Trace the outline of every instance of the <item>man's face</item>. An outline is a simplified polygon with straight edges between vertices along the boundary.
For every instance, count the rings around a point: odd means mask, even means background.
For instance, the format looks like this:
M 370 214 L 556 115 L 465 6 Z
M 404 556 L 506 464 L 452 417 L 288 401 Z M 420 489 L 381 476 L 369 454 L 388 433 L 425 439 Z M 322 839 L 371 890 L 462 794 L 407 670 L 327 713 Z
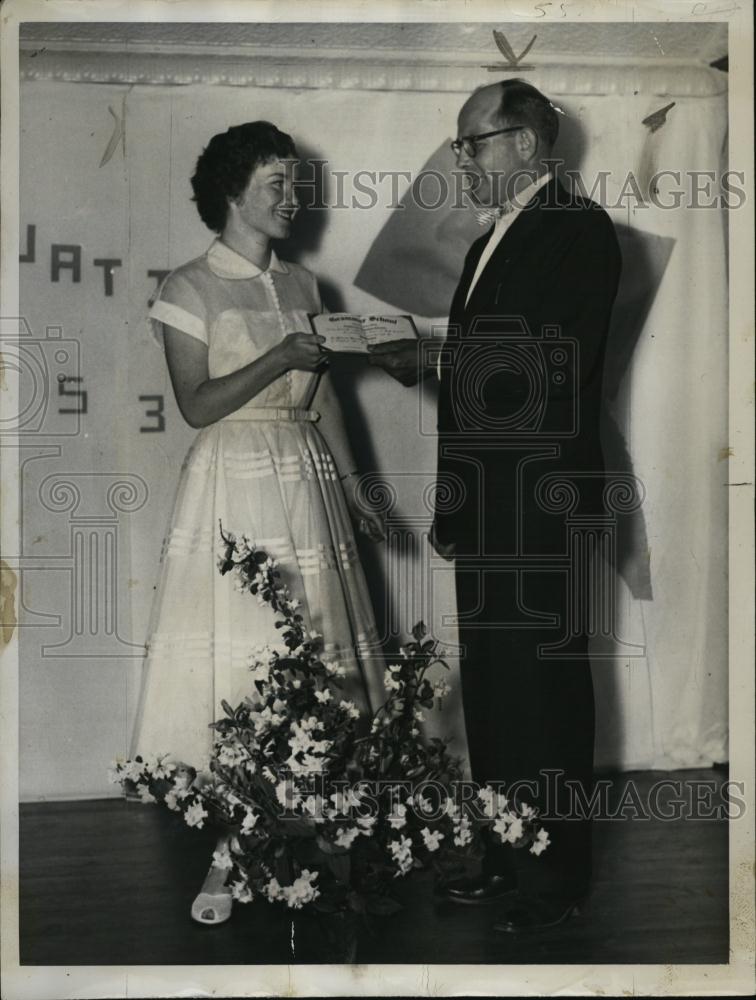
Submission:
M 463 148 L 457 156 L 457 169 L 469 175 L 466 185 L 475 201 L 486 207 L 503 204 L 511 192 L 508 187 L 509 179 L 525 166 L 518 148 L 517 133 L 505 133 L 475 142 L 476 154 L 471 158 Z M 495 85 L 474 93 L 463 106 L 458 117 L 458 138 L 494 131 L 506 127 L 499 114 L 501 99 L 501 89 Z
M 292 161 L 275 159 L 260 165 L 252 172 L 246 188 L 234 205 L 238 219 L 250 230 L 272 239 L 283 239 L 290 235 L 292 220 L 299 204 L 294 190 L 294 165 Z

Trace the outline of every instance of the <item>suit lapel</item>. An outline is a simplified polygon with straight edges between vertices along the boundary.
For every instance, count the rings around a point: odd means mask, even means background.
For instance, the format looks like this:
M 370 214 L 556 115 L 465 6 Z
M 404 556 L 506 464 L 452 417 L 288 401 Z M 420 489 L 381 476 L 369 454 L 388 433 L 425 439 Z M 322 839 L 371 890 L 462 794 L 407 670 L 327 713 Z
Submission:
M 449 320 L 452 326 L 461 324 L 465 309 L 465 302 L 470 284 L 481 256 L 493 230 L 489 229 L 485 234 L 477 239 L 471 246 L 466 257 L 464 266 L 450 307 Z
M 476 308 L 477 304 L 482 301 L 490 301 L 493 297 L 493 289 L 505 280 L 509 261 L 518 257 L 533 240 L 537 239 L 544 220 L 544 204 L 554 204 L 555 193 L 554 188 L 559 182 L 553 179 L 537 191 L 530 203 L 523 209 L 501 239 L 491 256 L 478 280 L 465 308 L 466 313 Z M 465 288 L 469 287 L 470 276 Z M 481 255 L 477 254 L 476 263 Z

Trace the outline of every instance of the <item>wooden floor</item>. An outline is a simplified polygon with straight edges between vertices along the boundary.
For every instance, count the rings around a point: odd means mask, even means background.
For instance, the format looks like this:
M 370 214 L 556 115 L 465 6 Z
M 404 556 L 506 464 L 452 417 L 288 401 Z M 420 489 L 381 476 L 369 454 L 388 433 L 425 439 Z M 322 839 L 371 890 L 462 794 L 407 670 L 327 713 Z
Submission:
M 189 917 L 189 906 L 207 868 L 212 839 L 210 832 L 191 830 L 165 809 L 117 800 L 89 802 L 30 804 L 21 808 L 21 963 L 28 965 L 189 964 L 271 964 L 291 962 L 289 918 L 284 909 L 261 902 L 237 907 L 231 922 L 213 929 L 194 924 Z M 513 940 L 490 931 L 497 909 L 434 904 L 428 879 L 420 873 L 402 884 L 406 909 L 360 937 L 359 963 L 581 963 L 720 963 L 728 961 L 727 823 L 713 820 L 595 822 L 594 881 L 592 896 L 578 918 L 539 936 Z M 659 771 L 621 775 L 621 781 L 634 778 L 642 794 L 653 782 L 668 776 Z M 677 780 L 724 780 L 723 771 L 685 771 L 674 774 Z

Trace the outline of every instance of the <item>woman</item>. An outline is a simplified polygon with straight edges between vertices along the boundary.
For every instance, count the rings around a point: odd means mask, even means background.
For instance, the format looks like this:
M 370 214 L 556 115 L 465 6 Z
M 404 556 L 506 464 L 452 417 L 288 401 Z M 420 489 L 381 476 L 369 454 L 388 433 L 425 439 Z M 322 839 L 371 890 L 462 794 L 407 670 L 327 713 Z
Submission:
M 325 637 L 325 656 L 347 667 L 345 696 L 367 711 L 382 699 L 382 666 L 377 659 L 377 633 L 350 523 L 350 512 L 375 541 L 383 536 L 380 519 L 358 509 L 355 499 L 356 471 L 328 374 L 323 339 L 308 331 L 308 314 L 323 311 L 315 279 L 304 267 L 279 260 L 270 243 L 289 236 L 297 206 L 292 169 L 296 151 L 291 138 L 268 122 L 252 122 L 215 136 L 199 158 L 192 184 L 199 215 L 218 236 L 205 254 L 177 268 L 164 281 L 149 314 L 162 341 L 178 406 L 189 425 L 201 429 L 183 464 L 173 516 L 165 540 L 132 753 L 163 753 L 203 769 L 213 745 L 209 723 L 222 716 L 221 699 L 237 704 L 252 691 L 248 666 L 254 647 L 279 641 L 270 610 L 234 588 L 231 577 L 219 575 L 217 563 L 221 550 L 219 527 L 247 537 L 279 562 L 283 582 L 299 600 L 307 626 Z M 202 923 L 221 923 L 230 916 L 231 898 L 221 870 L 212 867 L 191 912 Z

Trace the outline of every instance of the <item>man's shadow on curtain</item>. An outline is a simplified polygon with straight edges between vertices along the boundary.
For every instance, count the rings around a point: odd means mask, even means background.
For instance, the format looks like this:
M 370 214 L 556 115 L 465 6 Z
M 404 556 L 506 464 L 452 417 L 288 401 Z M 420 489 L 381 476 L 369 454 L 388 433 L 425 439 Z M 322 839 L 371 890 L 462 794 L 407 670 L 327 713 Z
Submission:
M 297 262 L 317 254 L 325 238 L 329 216 L 332 192 L 327 171 L 314 166 L 313 162 L 327 160 L 322 151 L 299 145 L 300 167 L 298 175 L 304 183 L 299 189 L 300 209 L 296 218 L 294 235 L 280 246 L 281 256 L 286 260 Z M 378 467 L 371 428 L 371 414 L 366 412 L 360 400 L 360 386 L 369 370 L 363 356 L 334 355 L 329 364 L 329 371 L 342 408 L 346 430 L 360 472 L 372 471 Z M 375 615 L 381 633 L 381 623 L 388 623 L 391 619 L 385 573 L 378 546 L 356 533 L 356 540 L 361 563 L 368 583 Z M 324 307 L 331 312 L 347 311 L 343 288 L 316 275 Z

